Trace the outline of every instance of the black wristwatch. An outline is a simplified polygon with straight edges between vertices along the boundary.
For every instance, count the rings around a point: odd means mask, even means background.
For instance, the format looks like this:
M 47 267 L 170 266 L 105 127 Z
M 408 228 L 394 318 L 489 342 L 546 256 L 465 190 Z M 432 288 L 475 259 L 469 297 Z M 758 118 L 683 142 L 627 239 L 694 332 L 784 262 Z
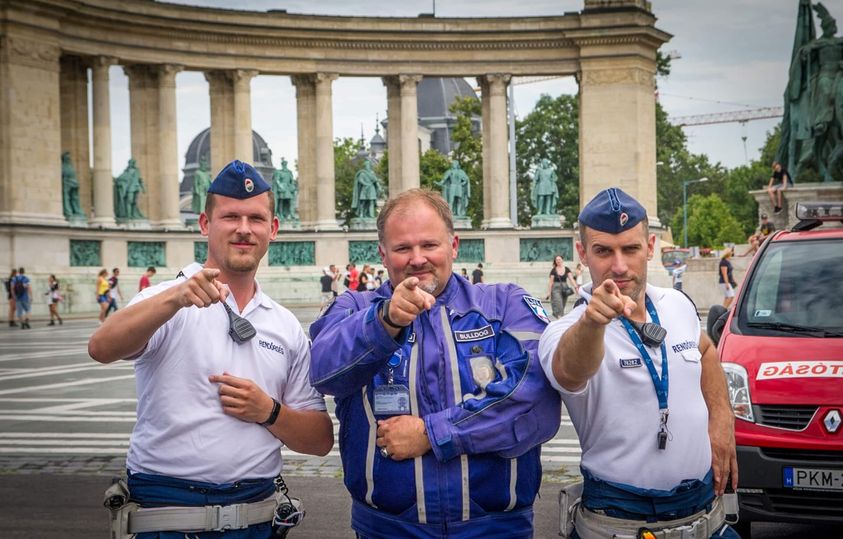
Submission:
M 395 323 L 389 318 L 389 307 L 391 302 L 390 298 L 381 303 L 381 318 L 385 324 L 393 328 L 401 330 L 407 326 L 402 326 Z
M 267 420 L 258 424 L 264 427 L 268 427 L 272 426 L 276 422 L 281 409 L 281 404 L 277 400 L 273 398 L 273 408 Z

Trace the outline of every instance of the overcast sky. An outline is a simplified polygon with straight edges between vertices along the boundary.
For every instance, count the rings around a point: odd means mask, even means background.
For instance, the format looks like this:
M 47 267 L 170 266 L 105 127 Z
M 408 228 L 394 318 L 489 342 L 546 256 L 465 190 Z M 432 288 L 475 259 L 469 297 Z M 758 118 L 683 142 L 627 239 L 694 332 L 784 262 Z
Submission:
M 798 0 L 652 0 L 652 7 L 658 19 L 657 27 L 675 36 L 662 49 L 677 52 L 669 78 L 659 80 L 659 100 L 671 116 L 726 112 L 749 108 L 781 106 L 793 40 Z M 283 155 L 293 164 L 297 154 L 295 93 L 288 77 L 260 75 L 252 81 L 252 127 L 265 138 L 273 152 L 273 164 L 277 167 Z M 290 13 L 349 15 L 410 16 L 433 11 L 433 0 L 407 0 L 389 2 L 362 0 L 182 0 L 177 3 L 252 10 L 285 9 Z M 757 157 L 766 134 L 779 120 L 755 120 L 744 125 L 733 123 L 685 128 L 691 150 L 731 168 Z M 367 140 L 373 135 L 376 114 L 382 120 L 386 110 L 386 92 L 379 78 L 341 78 L 334 82 L 334 137 L 360 137 L 361 124 Z M 558 15 L 582 9 L 582 0 L 436 0 L 437 17 Z M 177 94 L 180 167 L 184 167 L 184 154 L 192 138 L 211 124 L 207 84 L 200 72 L 182 72 L 177 75 Z M 113 167 L 116 174 L 123 169 L 130 155 L 128 108 L 128 82 L 120 67 L 111 68 Z M 572 77 L 515 86 L 516 113 L 521 117 L 531 111 L 540 94 L 577 93 Z M 843 2 L 827 1 L 826 5 L 843 26 Z M 742 136 L 747 136 L 745 154 Z

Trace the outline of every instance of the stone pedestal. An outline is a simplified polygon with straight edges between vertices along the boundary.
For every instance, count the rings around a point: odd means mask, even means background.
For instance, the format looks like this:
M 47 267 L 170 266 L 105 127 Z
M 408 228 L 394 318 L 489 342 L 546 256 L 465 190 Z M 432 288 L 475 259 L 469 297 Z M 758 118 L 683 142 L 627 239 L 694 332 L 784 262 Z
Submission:
M 67 222 L 68 226 L 78 228 L 87 228 L 88 224 L 87 218 L 83 216 L 72 216 L 67 218 Z
M 531 228 L 536 229 L 547 228 L 556 229 L 561 228 L 564 221 L 564 217 L 559 215 L 538 214 L 533 216 L 531 220 Z
M 799 221 L 796 216 L 796 204 L 800 202 L 843 202 L 843 182 L 822 182 L 818 183 L 805 183 L 797 184 L 784 191 L 782 212 L 775 214 L 766 189 L 751 191 L 750 193 L 756 200 L 759 206 L 759 214 L 766 213 L 777 230 L 792 228 Z
M 468 230 L 472 229 L 472 224 L 470 218 L 466 217 L 453 217 L 454 228 L 457 230 Z
M 301 230 L 302 226 L 300 220 L 289 220 L 285 221 L 280 221 L 279 228 L 280 231 L 296 231 Z
M 355 217 L 350 220 L 350 230 L 355 231 L 368 231 L 377 229 L 376 222 L 376 218 L 365 218 Z
M 148 219 L 121 219 L 116 219 L 117 224 L 129 230 L 151 230 L 151 225 Z

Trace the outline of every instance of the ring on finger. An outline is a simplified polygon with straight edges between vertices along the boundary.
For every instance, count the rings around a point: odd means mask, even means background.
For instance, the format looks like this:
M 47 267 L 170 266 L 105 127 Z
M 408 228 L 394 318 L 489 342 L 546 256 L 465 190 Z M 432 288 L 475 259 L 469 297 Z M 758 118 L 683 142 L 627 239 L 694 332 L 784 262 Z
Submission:
M 387 449 L 386 447 L 381 447 L 380 450 L 380 454 L 381 454 L 383 458 L 390 458 L 390 454 Z

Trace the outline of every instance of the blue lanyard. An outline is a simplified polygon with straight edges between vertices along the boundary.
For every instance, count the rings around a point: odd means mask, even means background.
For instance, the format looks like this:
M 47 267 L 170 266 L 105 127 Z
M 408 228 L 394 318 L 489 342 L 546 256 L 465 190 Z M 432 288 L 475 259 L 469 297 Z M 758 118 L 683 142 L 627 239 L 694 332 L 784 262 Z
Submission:
M 662 373 L 660 378 L 657 372 L 655 366 L 640 337 L 631 324 L 624 316 L 619 318 L 627 331 L 633 343 L 638 350 L 651 376 L 658 400 L 660 412 L 668 409 L 668 389 L 669 385 L 668 374 L 668 360 L 665 343 L 661 342 L 662 366 Z M 653 323 L 659 324 L 658 314 L 649 297 L 645 297 L 645 305 Z

